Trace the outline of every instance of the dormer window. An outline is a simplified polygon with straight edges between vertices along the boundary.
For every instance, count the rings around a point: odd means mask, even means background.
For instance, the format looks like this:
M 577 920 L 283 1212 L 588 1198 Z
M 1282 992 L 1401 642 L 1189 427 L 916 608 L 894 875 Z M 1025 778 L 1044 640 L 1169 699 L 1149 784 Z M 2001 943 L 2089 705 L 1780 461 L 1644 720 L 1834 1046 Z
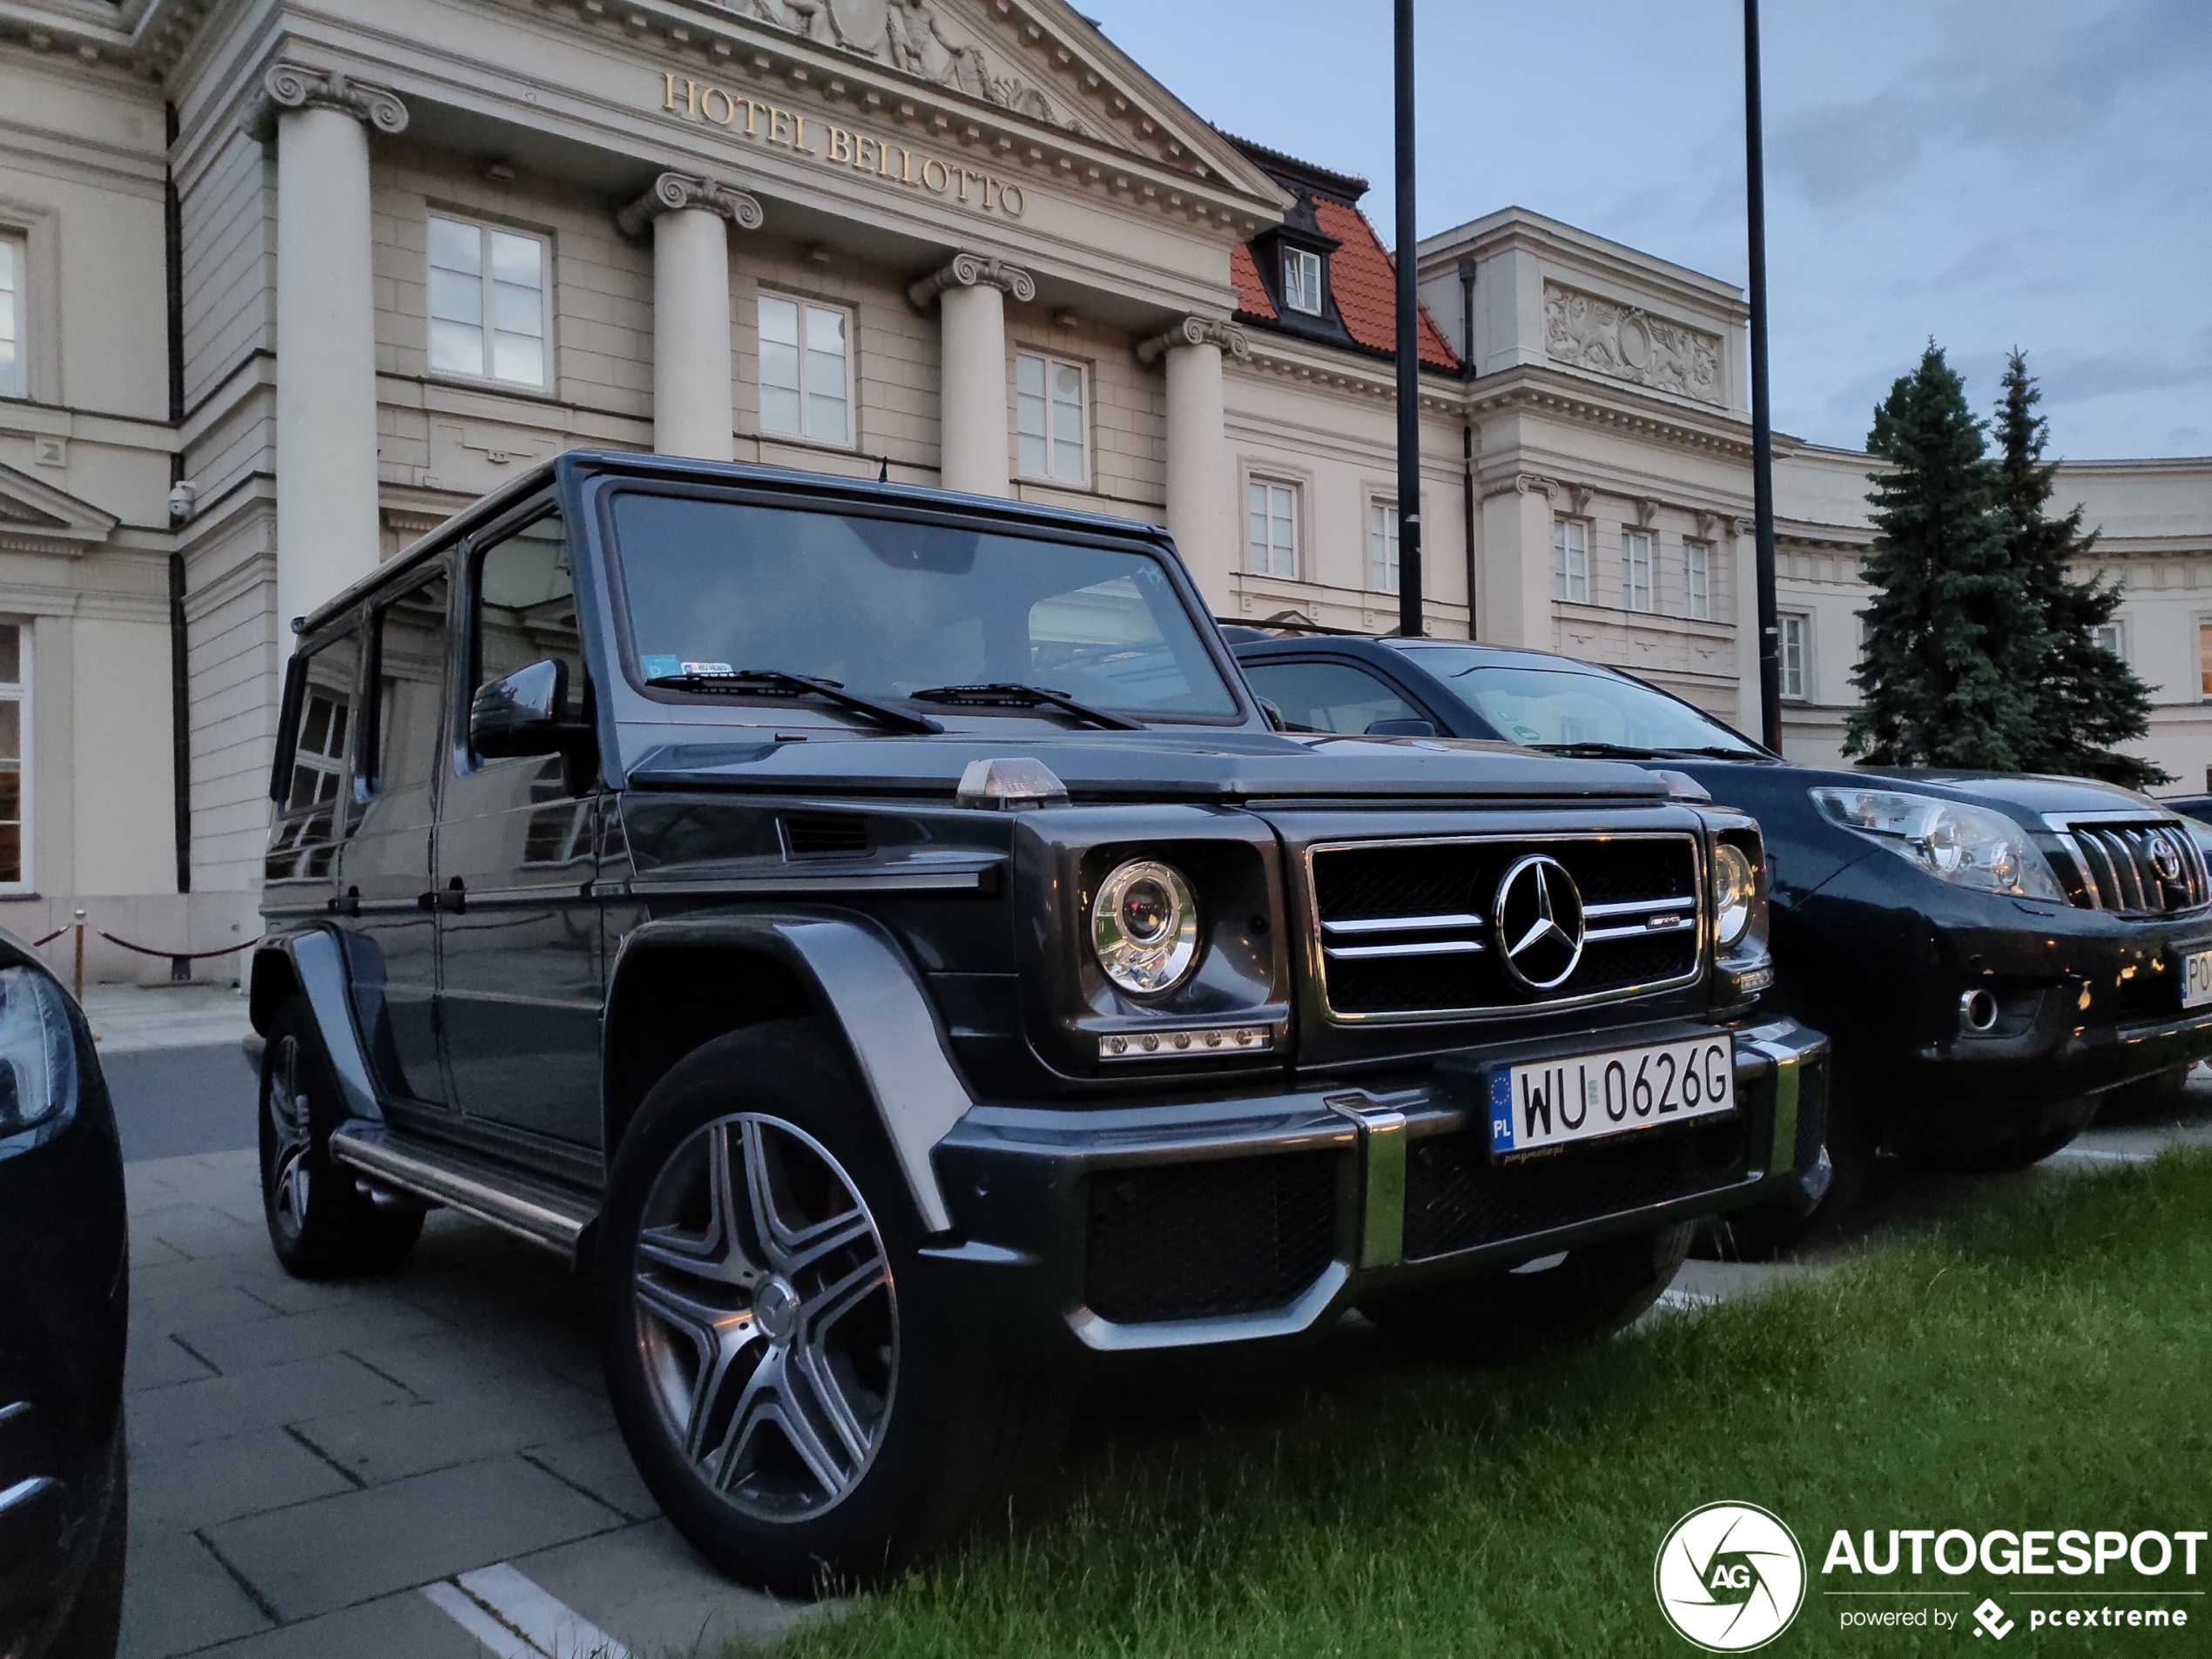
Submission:
M 1317 253 L 1302 249 L 1285 248 L 1283 254 L 1283 285 L 1285 305 L 1288 309 L 1318 317 L 1322 313 L 1322 260 Z

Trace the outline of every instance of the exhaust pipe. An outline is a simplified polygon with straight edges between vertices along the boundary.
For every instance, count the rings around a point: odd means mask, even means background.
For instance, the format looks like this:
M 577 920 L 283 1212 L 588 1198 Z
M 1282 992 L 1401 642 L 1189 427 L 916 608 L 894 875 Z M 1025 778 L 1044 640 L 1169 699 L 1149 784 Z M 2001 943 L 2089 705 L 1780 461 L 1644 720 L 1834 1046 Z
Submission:
M 1986 988 L 1973 988 L 1963 994 L 1959 1003 L 1961 1029 L 1978 1034 L 1986 1033 L 1993 1028 L 1999 1016 L 1999 1005 L 1993 995 Z

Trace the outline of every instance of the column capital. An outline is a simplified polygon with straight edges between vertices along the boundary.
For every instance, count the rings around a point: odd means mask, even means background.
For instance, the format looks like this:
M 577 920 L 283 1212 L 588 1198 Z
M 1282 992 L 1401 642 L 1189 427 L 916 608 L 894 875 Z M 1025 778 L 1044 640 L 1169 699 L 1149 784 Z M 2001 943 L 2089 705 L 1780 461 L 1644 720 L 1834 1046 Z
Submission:
M 954 287 L 990 287 L 1022 302 L 1034 301 L 1036 284 L 1029 273 L 991 256 L 962 252 L 943 267 L 914 279 L 906 289 L 910 303 L 919 309 L 926 308 L 932 299 Z
M 617 226 L 626 237 L 641 238 L 651 222 L 664 213 L 696 208 L 717 213 L 739 230 L 759 229 L 765 217 L 760 202 L 750 193 L 704 177 L 666 171 L 658 176 L 650 190 L 616 215 Z
M 392 89 L 352 78 L 343 72 L 280 59 L 265 71 L 260 95 L 248 128 L 265 140 L 273 132 L 276 118 L 284 111 L 311 108 L 330 108 L 348 114 L 379 133 L 395 137 L 406 130 L 410 117 L 404 103 Z
M 1162 334 L 1141 341 L 1135 348 L 1138 361 L 1148 368 L 1172 349 L 1211 344 L 1218 347 L 1225 355 L 1242 360 L 1250 358 L 1249 341 L 1243 330 L 1227 320 L 1191 315 Z

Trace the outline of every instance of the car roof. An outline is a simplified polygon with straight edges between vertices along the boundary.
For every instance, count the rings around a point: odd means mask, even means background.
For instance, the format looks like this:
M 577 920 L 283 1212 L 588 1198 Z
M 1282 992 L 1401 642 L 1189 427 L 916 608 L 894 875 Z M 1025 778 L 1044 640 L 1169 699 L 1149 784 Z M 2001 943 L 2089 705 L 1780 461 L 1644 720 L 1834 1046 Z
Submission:
M 1417 658 L 1422 651 L 1440 649 L 1474 652 L 1491 664 L 1631 678 L 1613 668 L 1563 654 L 1520 647 L 1505 647 L 1461 640 L 1332 633 L 1318 633 L 1238 640 L 1231 631 L 1232 650 L 1241 661 L 1335 651 L 1383 662 L 1399 655 Z
M 308 635 L 386 585 L 406 579 L 410 571 L 460 537 L 499 517 L 558 478 L 591 475 L 720 485 L 747 484 L 828 502 L 870 504 L 912 512 L 958 513 L 961 517 L 997 520 L 1010 532 L 1055 529 L 1147 542 L 1179 558 L 1164 529 L 1141 521 L 1065 508 L 882 481 L 739 462 L 715 462 L 624 450 L 577 448 L 540 463 L 471 503 L 305 617 L 299 631 Z

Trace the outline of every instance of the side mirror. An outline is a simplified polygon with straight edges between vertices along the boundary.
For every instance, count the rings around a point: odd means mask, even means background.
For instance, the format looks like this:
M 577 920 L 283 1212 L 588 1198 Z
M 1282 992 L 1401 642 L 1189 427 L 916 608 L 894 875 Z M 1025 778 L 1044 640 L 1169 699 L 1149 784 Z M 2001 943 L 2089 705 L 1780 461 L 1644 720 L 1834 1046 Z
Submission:
M 1260 696 L 1256 700 L 1271 730 L 1280 732 L 1287 730 L 1286 722 L 1280 708 L 1275 702 Z
M 1365 730 L 1365 735 L 1433 738 L 1437 735 L 1433 723 L 1424 718 L 1389 718 L 1372 722 Z
M 573 745 L 583 729 L 558 718 L 565 704 L 567 671 L 563 663 L 549 660 L 533 664 L 479 688 L 473 698 L 469 724 L 469 740 L 471 752 L 486 759 L 558 754 Z

